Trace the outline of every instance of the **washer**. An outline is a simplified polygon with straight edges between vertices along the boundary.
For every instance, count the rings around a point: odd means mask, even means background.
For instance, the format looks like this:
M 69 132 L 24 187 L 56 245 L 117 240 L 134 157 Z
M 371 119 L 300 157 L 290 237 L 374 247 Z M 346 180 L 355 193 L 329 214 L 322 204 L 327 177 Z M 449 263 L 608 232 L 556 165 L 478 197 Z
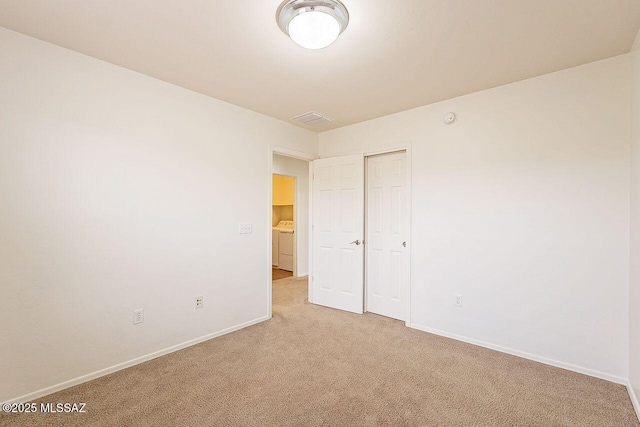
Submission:
M 272 266 L 274 267 L 278 267 L 279 256 L 279 230 L 277 227 L 273 227 L 272 230 Z
M 279 222 L 277 226 L 273 227 L 272 232 L 272 264 L 280 269 L 288 271 L 293 271 L 293 260 L 294 250 L 293 245 L 294 222 L 289 220 L 284 220 Z

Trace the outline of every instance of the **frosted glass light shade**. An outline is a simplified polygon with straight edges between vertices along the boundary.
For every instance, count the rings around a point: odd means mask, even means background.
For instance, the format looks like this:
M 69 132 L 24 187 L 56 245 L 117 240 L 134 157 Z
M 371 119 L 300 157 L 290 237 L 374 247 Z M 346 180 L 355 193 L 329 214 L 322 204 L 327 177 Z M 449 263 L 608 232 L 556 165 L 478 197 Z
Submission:
M 333 43 L 338 37 L 340 33 L 340 26 L 337 20 L 329 14 L 318 11 L 308 11 L 294 17 L 289 24 L 288 30 L 290 38 L 299 45 L 305 48 L 314 50 L 326 47 Z
M 346 28 L 349 21 L 349 14 L 343 3 L 339 0 L 284 0 L 278 8 L 276 15 L 276 21 L 281 30 L 293 40 L 296 44 L 307 49 L 317 50 L 328 46 L 333 43 Z

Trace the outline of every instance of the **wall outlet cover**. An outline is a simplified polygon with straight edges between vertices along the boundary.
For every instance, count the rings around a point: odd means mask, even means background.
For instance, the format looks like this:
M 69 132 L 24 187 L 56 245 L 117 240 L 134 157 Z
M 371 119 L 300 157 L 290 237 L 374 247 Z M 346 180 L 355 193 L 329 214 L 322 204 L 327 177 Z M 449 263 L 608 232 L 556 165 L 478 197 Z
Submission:
M 133 323 L 134 325 L 139 324 L 144 322 L 144 309 L 140 308 L 142 309 L 137 309 L 133 311 Z
M 239 226 L 239 234 L 251 234 L 252 232 L 252 224 L 250 223 L 240 223 Z
M 455 295 L 455 303 L 454 301 L 455 306 L 460 307 L 462 307 L 462 295 Z

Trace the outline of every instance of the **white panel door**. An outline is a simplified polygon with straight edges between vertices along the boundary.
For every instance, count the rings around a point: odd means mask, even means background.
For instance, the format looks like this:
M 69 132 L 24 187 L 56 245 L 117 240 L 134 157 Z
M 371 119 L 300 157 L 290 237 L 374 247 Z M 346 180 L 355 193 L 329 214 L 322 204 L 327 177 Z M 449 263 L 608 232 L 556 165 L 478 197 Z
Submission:
M 312 297 L 313 303 L 361 314 L 363 310 L 364 298 L 364 247 L 362 243 L 364 234 L 364 155 L 349 156 L 315 160 L 313 164 L 314 175 L 313 182 L 313 250 Z
M 407 295 L 409 275 L 409 255 L 407 247 L 408 243 L 409 218 L 407 193 L 406 152 L 401 152 L 367 157 L 367 222 L 366 249 L 366 293 L 367 311 L 405 321 L 407 305 Z

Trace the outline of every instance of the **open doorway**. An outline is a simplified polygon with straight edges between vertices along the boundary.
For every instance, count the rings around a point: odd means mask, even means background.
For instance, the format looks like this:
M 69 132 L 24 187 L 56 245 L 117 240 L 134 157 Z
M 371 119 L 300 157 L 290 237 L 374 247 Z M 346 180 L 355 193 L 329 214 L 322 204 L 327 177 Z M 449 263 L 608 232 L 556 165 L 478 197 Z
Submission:
M 274 308 L 288 302 L 292 297 L 296 301 L 306 301 L 308 293 L 308 282 L 306 278 L 309 271 L 310 217 L 310 159 L 294 155 L 285 154 L 275 150 L 272 153 L 271 171 L 272 177 L 271 207 L 270 211 L 272 227 L 271 238 L 271 272 L 270 303 Z
M 296 203 L 296 177 L 278 174 L 273 174 L 272 181 L 272 280 L 277 280 L 293 276 L 296 269 L 297 271 L 296 234 L 296 222 L 294 219 L 294 212 L 297 208 Z

